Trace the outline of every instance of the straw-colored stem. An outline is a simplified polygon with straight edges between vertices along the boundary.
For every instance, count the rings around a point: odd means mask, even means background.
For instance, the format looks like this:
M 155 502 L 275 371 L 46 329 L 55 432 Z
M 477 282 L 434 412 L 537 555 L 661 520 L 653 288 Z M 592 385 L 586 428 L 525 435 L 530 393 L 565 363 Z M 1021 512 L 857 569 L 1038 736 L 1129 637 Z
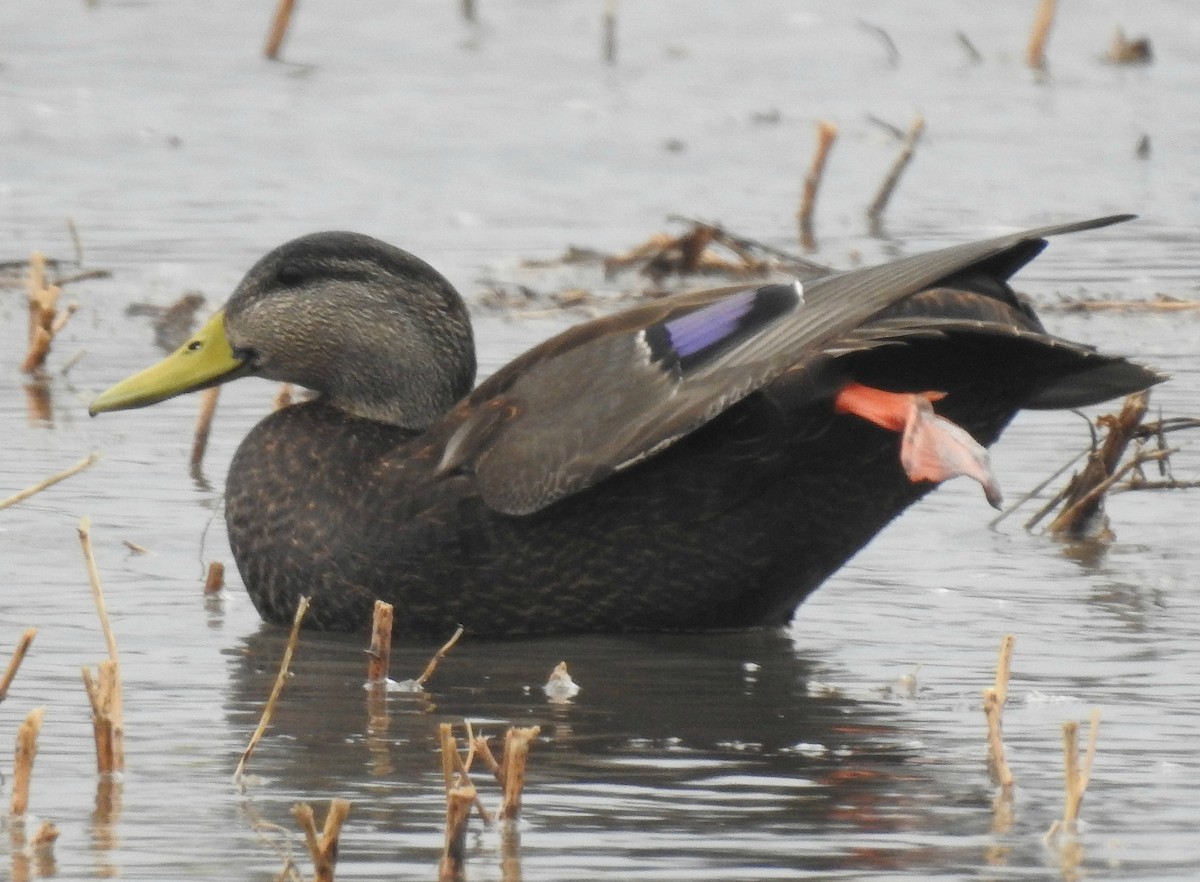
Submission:
M 829 121 L 819 121 L 818 126 L 818 135 L 817 148 L 803 183 L 801 203 L 797 215 L 801 246 L 808 250 L 815 250 L 816 244 L 812 222 L 817 195 L 828 155 L 838 133 L 837 125 Z
M 203 390 L 200 395 L 200 404 L 196 423 L 190 460 L 191 467 L 196 468 L 202 463 L 207 447 L 213 420 L 220 393 L 220 387 L 216 386 L 211 388 Z
M 338 852 L 338 840 L 341 828 L 349 814 L 351 803 L 344 799 L 336 798 L 331 801 L 321 834 L 316 829 L 314 813 L 310 806 L 304 803 L 293 806 L 292 813 L 304 833 L 308 851 L 314 865 L 314 882 L 333 882 Z
M 309 605 L 309 597 L 302 597 L 298 603 L 288 641 L 281 661 L 280 668 L 258 725 L 235 769 L 234 780 L 240 782 L 244 774 L 245 767 L 255 748 L 263 736 L 269 723 L 289 672 L 291 660 L 297 643 L 301 623 Z
M 0 510 L 10 507 L 88 468 L 100 459 L 100 452 L 93 452 L 70 467 L 38 483 L 0 501 Z
M 98 664 L 98 685 L 94 692 L 89 687 L 89 698 L 93 698 L 94 725 L 97 731 L 98 767 L 102 773 L 123 771 L 125 766 L 123 734 L 123 704 L 118 650 L 115 635 L 108 615 L 100 576 L 93 549 L 90 530 L 90 519 L 86 516 L 80 520 L 78 532 L 93 597 L 108 653 L 108 659 Z M 101 729 L 104 733 L 105 751 L 101 754 Z M 85 686 L 90 680 L 85 674 Z
M 28 806 L 29 790 L 33 765 L 37 752 L 37 741 L 44 715 L 44 708 L 34 708 L 18 728 L 14 758 L 11 804 L 11 813 L 16 816 L 24 815 Z
M 280 0 L 273 16 L 267 41 L 264 48 L 264 56 L 270 60 L 277 60 L 288 29 L 291 17 L 295 4 L 295 0 Z
M 443 851 L 439 867 L 439 880 L 452 880 L 461 878 L 465 864 L 465 839 L 471 810 L 476 801 L 477 796 L 475 787 L 467 782 L 456 786 L 447 792 L 445 839 Z
M 124 770 L 123 726 L 119 669 L 117 663 L 109 659 L 100 662 L 94 675 L 89 667 L 82 668 L 82 677 L 92 710 L 94 735 L 97 754 L 97 769 L 101 776 Z
M 37 629 L 30 627 L 25 630 L 19 639 L 4 675 L 0 682 L 0 702 L 3 702 L 14 678 L 37 633 Z
M 417 685 L 423 687 L 432 676 L 440 662 L 459 640 L 464 632 L 464 627 L 459 625 L 454 634 L 437 652 L 430 660 L 422 673 L 416 680 Z
M 1027 49 L 1026 61 L 1028 65 L 1036 70 L 1043 70 L 1046 64 L 1045 49 L 1054 20 L 1056 5 L 1056 0 L 1041 0 L 1036 14 Z
M 1067 834 L 1074 834 L 1082 804 L 1090 778 L 1091 769 L 1095 754 L 1100 720 L 1099 711 L 1093 711 L 1090 722 L 1088 740 L 1082 762 L 1080 761 L 1077 742 L 1078 722 L 1073 720 L 1064 722 L 1063 727 L 1064 761 L 1064 775 L 1066 796 L 1062 828 Z
M 1015 636 L 1011 634 L 1005 634 L 1002 639 L 998 656 L 995 680 L 995 688 L 1000 706 L 1003 707 L 1007 700 L 1007 692 L 1010 675 L 1012 654 L 1015 642 Z
M 368 683 L 380 683 L 386 681 L 389 675 L 393 617 L 393 606 L 381 600 L 376 600 L 374 607 L 371 644 L 369 649 Z
M 506 734 L 503 762 L 504 772 L 504 795 L 502 805 L 498 815 L 500 819 L 515 819 L 519 816 L 529 748 L 540 733 L 540 726 L 531 727 L 511 727 Z

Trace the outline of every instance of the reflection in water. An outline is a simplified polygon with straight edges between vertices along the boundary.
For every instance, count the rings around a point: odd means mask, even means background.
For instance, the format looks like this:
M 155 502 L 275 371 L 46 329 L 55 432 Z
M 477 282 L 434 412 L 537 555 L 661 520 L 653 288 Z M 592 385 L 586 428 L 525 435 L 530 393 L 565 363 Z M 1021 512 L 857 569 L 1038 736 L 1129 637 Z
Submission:
M 526 793 L 526 848 L 543 849 L 539 829 L 554 842 L 565 836 L 579 865 L 630 858 L 641 848 L 619 833 L 633 821 L 653 839 L 679 842 L 732 866 L 753 857 L 753 833 L 788 833 L 792 853 L 784 862 L 799 867 L 902 867 L 934 860 L 928 849 L 874 849 L 851 841 L 856 837 L 920 828 L 939 796 L 911 746 L 917 736 L 899 730 L 886 709 L 870 710 L 826 690 L 809 688 L 816 668 L 783 633 L 765 631 L 734 634 L 575 638 L 460 645 L 445 659 L 424 695 L 366 691 L 366 637 L 303 633 L 270 734 L 256 752 L 254 773 L 266 784 L 254 796 L 264 816 L 282 823 L 280 812 L 288 801 L 343 796 L 355 803 L 355 817 L 372 828 L 369 849 L 409 854 L 416 863 L 437 864 L 433 841 L 441 832 L 444 798 L 438 759 L 438 723 L 470 720 L 478 733 L 497 734 L 509 725 L 541 725 L 543 741 L 531 756 Z M 234 654 L 225 711 L 232 727 L 249 733 L 268 692 L 287 635 L 265 625 Z M 540 688 L 556 663 L 565 658 L 582 690 L 571 704 L 551 702 Z M 488 850 L 507 878 L 520 878 L 515 829 Z M 433 647 L 393 646 L 392 667 L 397 676 L 420 669 Z M 804 846 L 805 836 L 841 832 L 842 853 Z M 483 791 L 485 802 L 500 796 Z
M 97 780 L 97 785 L 94 810 L 92 814 L 92 829 L 91 833 L 92 849 L 96 856 L 95 875 L 106 878 L 114 878 L 121 875 L 120 867 L 112 859 L 119 850 L 120 840 L 117 830 L 122 810 L 123 784 L 119 774 L 100 774 Z
M 54 428 L 52 396 L 50 385 L 45 379 L 38 379 L 23 386 L 26 396 L 28 423 L 33 427 Z

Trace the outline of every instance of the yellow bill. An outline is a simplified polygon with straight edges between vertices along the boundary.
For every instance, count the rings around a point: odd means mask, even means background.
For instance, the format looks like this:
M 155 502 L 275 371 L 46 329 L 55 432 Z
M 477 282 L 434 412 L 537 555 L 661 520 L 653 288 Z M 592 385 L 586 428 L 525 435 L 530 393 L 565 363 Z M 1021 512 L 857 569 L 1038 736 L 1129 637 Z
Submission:
M 90 414 L 145 407 L 178 395 L 215 385 L 239 375 L 245 363 L 235 355 L 225 333 L 223 311 L 219 311 L 202 328 L 177 350 L 158 363 L 116 384 L 97 397 L 88 408 Z

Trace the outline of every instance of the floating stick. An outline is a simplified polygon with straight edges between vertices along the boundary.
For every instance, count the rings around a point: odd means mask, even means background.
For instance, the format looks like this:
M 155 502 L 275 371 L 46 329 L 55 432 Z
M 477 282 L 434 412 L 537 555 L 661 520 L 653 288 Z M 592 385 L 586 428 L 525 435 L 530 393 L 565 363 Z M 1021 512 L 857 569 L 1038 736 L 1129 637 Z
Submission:
M 37 752 L 37 741 L 44 715 L 44 708 L 36 708 L 30 712 L 18 728 L 15 751 L 11 805 L 11 813 L 16 816 L 24 815 L 28 806 L 29 788 L 33 765 Z
M 338 852 L 338 840 L 341 828 L 349 814 L 351 803 L 346 799 L 336 798 L 331 801 L 321 834 L 317 833 L 313 811 L 309 805 L 304 803 L 293 806 L 292 813 L 305 834 L 306 844 L 314 866 L 314 882 L 333 882 Z
M 385 683 L 389 673 L 393 617 L 393 606 L 381 600 L 375 600 L 371 642 L 369 650 L 368 683 Z
M 901 176 L 911 161 L 917 144 L 924 130 L 925 122 L 923 116 L 916 116 L 912 122 L 906 135 L 900 152 L 880 187 L 874 200 L 866 212 L 874 230 L 880 226 L 883 213 Z
M 15 647 L 7 669 L 3 677 L 0 681 L 0 702 L 3 702 L 7 695 L 8 690 L 31 644 L 37 633 L 37 629 L 32 627 L 25 630 Z
M 812 251 L 816 249 L 816 241 L 813 233 L 812 218 L 815 207 L 815 202 L 828 154 L 837 136 L 838 130 L 836 124 L 829 121 L 819 121 L 818 126 L 818 139 L 817 148 L 808 172 L 804 180 L 801 203 L 797 215 L 800 243 L 807 250 Z
M 1032 68 L 1039 71 L 1046 69 L 1045 49 L 1049 34 L 1053 24 L 1056 6 L 1056 0 L 1041 0 L 1036 15 L 1027 49 L 1026 62 Z
M 203 460 L 206 450 L 211 429 L 213 418 L 220 393 L 220 387 L 216 386 L 203 390 L 200 396 L 200 405 L 194 435 L 190 464 L 191 468 L 197 468 Z
M 416 683 L 418 687 L 422 687 L 432 676 L 440 662 L 463 635 L 465 628 L 460 624 L 455 633 L 437 652 L 430 660 L 423 672 L 417 679 Z
M 297 642 L 301 623 L 309 605 L 309 597 L 302 597 L 298 603 L 289 638 L 281 662 L 280 668 L 260 721 L 235 769 L 234 780 L 240 782 L 244 774 L 245 767 L 256 746 L 263 736 L 273 714 L 275 706 L 289 672 L 290 663 Z
M 83 459 L 66 469 L 40 482 L 5 499 L 0 501 L 0 510 L 10 507 L 88 468 L 100 459 L 100 452 L 93 452 Z
M 279 0 L 271 25 L 267 41 L 264 50 L 265 57 L 270 60 L 276 61 L 285 38 L 295 4 L 293 0 Z
M 78 532 L 94 600 L 108 652 L 108 659 L 98 665 L 98 683 L 92 683 L 89 669 L 84 669 L 84 680 L 92 706 L 98 753 L 98 768 L 101 773 L 123 771 L 125 767 L 123 731 L 123 712 L 118 649 L 114 633 L 108 616 L 99 573 L 92 547 L 89 518 L 85 516 L 80 522 Z

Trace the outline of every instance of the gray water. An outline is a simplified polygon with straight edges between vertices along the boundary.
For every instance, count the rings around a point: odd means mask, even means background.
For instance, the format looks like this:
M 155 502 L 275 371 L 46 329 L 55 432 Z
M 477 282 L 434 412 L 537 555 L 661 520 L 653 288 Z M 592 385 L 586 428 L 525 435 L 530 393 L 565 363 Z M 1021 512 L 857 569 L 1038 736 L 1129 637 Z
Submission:
M 195 398 L 90 421 L 84 407 L 94 392 L 158 357 L 147 321 L 124 315 L 130 302 L 168 303 L 197 288 L 215 309 L 255 257 L 292 235 L 343 227 L 379 235 L 426 257 L 474 299 L 484 280 L 511 277 L 520 258 L 549 258 L 573 244 L 618 251 L 645 239 L 673 212 L 712 219 L 781 248 L 793 247 L 795 202 L 821 117 L 841 124 L 817 208 L 818 260 L 843 266 L 1061 219 L 1134 210 L 1138 222 L 1061 240 L 1019 277 L 1055 332 L 1140 358 L 1174 375 L 1152 398 L 1166 416 L 1200 414 L 1200 314 L 1070 314 L 1052 310 L 1061 298 L 1198 298 L 1200 11 L 1191 1 L 1062 3 L 1043 77 L 1021 64 L 1032 2 L 622 3 L 617 65 L 600 61 L 600 0 L 484 0 L 472 26 L 451 2 L 301 3 L 281 64 L 260 60 L 270 3 L 29 3 L 0 5 L 0 259 L 74 255 L 66 219 L 76 222 L 85 265 L 114 275 L 66 287 L 80 307 L 49 358 L 49 414 L 31 415 L 27 379 L 16 371 L 25 339 L 24 292 L 0 288 L 0 497 L 101 450 L 97 466 L 0 515 L 0 654 L 30 625 L 40 632 L 0 712 L 0 763 L 7 775 L 13 732 L 31 707 L 46 706 L 30 812 L 60 827 L 50 874 L 65 879 L 274 879 L 283 862 L 251 829 L 258 818 L 295 830 L 290 805 L 342 796 L 354 803 L 341 843 L 338 879 L 435 878 L 443 811 L 436 724 L 468 718 L 495 734 L 510 724 L 543 726 L 530 763 L 518 863 L 503 863 L 499 833 L 474 827 L 469 879 L 1064 878 L 1193 879 L 1200 868 L 1200 675 L 1196 491 L 1119 494 L 1109 505 L 1117 540 L 1105 549 L 1072 549 L 1023 528 L 1020 514 L 993 528 L 977 487 L 951 482 L 893 525 L 813 596 L 784 633 L 460 643 L 420 697 L 392 695 L 387 729 L 368 726 L 362 639 L 304 634 L 274 725 L 254 756 L 245 793 L 230 778 L 274 678 L 285 635 L 260 624 L 235 575 L 220 599 L 204 600 L 200 585 L 208 560 L 229 560 L 219 487 L 237 442 L 269 410 L 275 387 L 253 380 L 224 389 L 202 474 L 188 472 Z M 98 812 L 91 725 L 78 670 L 105 654 L 74 530 L 88 514 L 124 669 L 128 766 L 115 812 Z M 1076 414 L 1023 414 L 993 452 L 996 473 L 1014 501 L 1088 443 L 1088 428 Z M 1081 828 L 1082 864 L 1067 870 L 1041 837 L 1062 809 L 1060 724 L 1096 710 L 1104 720 Z M 995 832 L 980 702 L 1003 633 L 1018 635 L 1004 731 L 1017 784 L 1012 829 Z M 898 148 L 867 115 L 904 127 L 919 112 L 929 128 L 875 238 L 862 213 Z M 570 320 L 517 321 L 481 310 L 476 319 L 484 374 Z M 1154 64 L 1122 69 L 1100 61 L 1116 24 L 1154 40 Z M 583 689 L 570 705 L 548 703 L 539 686 L 562 658 Z M 393 676 L 416 676 L 435 647 L 403 644 L 394 651 Z M 1200 478 L 1200 450 L 1182 435 L 1176 474 Z M 897 65 L 859 19 L 886 28 L 900 52 Z M 8 836 L 0 839 L 0 866 L 27 871 Z M 964 31 L 984 56 L 973 64 L 953 36 Z M 1150 136 L 1150 158 L 1134 157 L 1141 135 Z

